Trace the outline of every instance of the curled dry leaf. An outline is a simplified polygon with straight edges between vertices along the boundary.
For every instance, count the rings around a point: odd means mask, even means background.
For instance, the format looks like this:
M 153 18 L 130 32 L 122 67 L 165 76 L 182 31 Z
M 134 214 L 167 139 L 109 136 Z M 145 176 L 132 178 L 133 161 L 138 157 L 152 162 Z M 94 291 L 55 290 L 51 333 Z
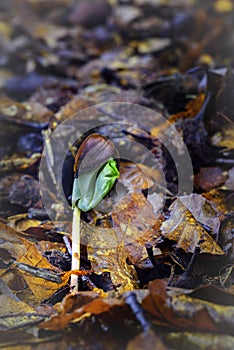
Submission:
M 1 246 L 0 244 L 1 252 L 1 258 L 3 262 L 8 263 L 14 258 L 16 259 L 27 252 L 26 248 L 22 243 L 21 238 L 21 234 L 10 227 L 0 222 L 0 232 Z M 2 274 L 3 274 L 5 270 L 3 269 L 1 270 Z
M 146 254 L 145 243 L 155 240 L 157 235 L 154 230 L 155 225 L 159 222 L 154 213 L 152 205 L 150 204 L 142 193 L 135 192 L 127 195 L 119 203 L 115 205 L 112 214 L 113 225 L 119 239 L 122 257 L 122 261 L 127 258 L 133 263 L 137 265 Z
M 219 214 L 212 202 L 206 199 L 201 195 L 200 194 L 192 193 L 193 194 L 182 196 L 180 196 L 179 199 L 182 203 L 191 213 L 197 222 L 205 226 L 210 230 L 212 234 L 217 235 L 219 231 L 220 223 Z
M 92 271 L 99 273 L 104 270 L 111 271 L 111 278 L 114 284 L 120 286 L 120 290 L 129 290 L 134 289 L 137 285 L 137 278 L 134 268 L 126 263 L 127 258 L 134 265 L 140 265 L 142 259 L 146 257 L 145 243 L 154 240 L 156 236 L 155 232 L 153 228 L 159 223 L 154 213 L 152 206 L 142 193 L 135 192 L 125 195 L 123 199 L 113 207 L 111 214 L 113 224 L 113 228 L 97 227 L 83 223 L 81 231 L 82 233 L 82 242 L 87 245 L 88 255 L 91 262 Z
M 204 300 L 194 298 L 189 295 L 180 295 L 172 297 L 170 301 L 168 299 L 168 305 L 170 305 L 174 313 L 179 317 L 186 319 L 192 318 L 196 318 L 200 313 L 201 318 L 200 323 L 201 325 L 203 316 L 201 312 L 206 313 L 210 318 L 212 323 L 217 327 L 219 332 L 231 334 L 233 331 L 234 321 L 233 323 L 234 315 L 234 309 L 233 305 L 221 305 Z M 204 323 L 204 329 L 207 327 Z
M 8 217 L 8 225 L 18 231 L 27 231 L 27 229 L 34 227 L 38 227 L 41 223 L 41 221 L 33 219 L 29 219 L 28 217 L 28 213 L 22 213 L 24 214 L 19 214 Z
M 210 235 L 195 218 L 187 207 L 179 198 L 170 206 L 171 213 L 169 219 L 162 223 L 161 230 L 164 236 L 169 239 L 177 242 L 177 247 L 182 249 L 186 252 L 194 252 L 194 249 L 199 245 L 202 253 L 207 253 L 219 255 L 223 255 L 225 253 L 223 251 Z M 196 210 L 194 215 L 197 215 Z M 198 212 L 198 217 L 201 215 Z

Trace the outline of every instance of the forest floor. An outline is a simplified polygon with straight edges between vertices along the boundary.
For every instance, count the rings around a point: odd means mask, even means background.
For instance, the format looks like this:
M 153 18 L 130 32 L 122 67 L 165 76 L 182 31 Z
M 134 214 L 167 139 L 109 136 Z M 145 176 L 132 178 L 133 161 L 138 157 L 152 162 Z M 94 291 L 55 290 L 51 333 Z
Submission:
M 232 0 L 201 1 L 131 0 L 53 0 L 3 0 L 0 5 L 0 303 L 0 349 L 28 350 L 77 349 L 93 350 L 188 349 L 234 349 L 233 323 L 234 317 L 234 194 L 234 38 L 233 33 L 234 5 Z M 110 192 L 94 209 L 81 213 L 81 265 L 79 270 L 71 270 L 72 250 L 72 210 L 71 203 L 75 157 L 83 141 L 94 132 L 113 141 L 120 176 Z M 78 275 L 79 292 L 75 292 L 70 285 L 70 276 Z M 89 161 L 95 165 L 102 156 L 102 151 Z

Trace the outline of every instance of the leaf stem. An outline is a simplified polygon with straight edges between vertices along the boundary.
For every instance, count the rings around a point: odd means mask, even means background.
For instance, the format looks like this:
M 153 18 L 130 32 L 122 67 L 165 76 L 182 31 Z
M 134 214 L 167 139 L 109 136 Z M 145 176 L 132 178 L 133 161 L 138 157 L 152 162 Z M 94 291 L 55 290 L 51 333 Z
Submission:
M 76 206 L 73 211 L 72 233 L 72 262 L 71 269 L 74 270 L 79 270 L 80 268 L 80 216 L 81 212 L 79 208 Z M 71 278 L 71 288 L 72 286 L 74 291 L 78 291 L 78 276 L 72 273 Z

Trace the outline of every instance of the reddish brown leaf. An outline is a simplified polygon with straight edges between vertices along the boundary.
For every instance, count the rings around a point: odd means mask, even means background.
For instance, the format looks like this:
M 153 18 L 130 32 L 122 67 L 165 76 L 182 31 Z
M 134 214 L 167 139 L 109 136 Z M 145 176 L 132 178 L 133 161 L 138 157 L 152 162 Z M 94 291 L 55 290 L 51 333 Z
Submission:
M 196 174 L 194 181 L 196 188 L 201 189 L 206 192 L 211 190 L 216 187 L 220 186 L 220 185 L 226 181 L 227 175 L 223 172 L 221 168 L 217 167 L 207 167 L 205 168 L 201 168 L 198 174 Z
M 62 314 L 53 315 L 49 320 L 42 323 L 40 328 L 56 331 L 60 330 L 65 329 L 70 322 L 79 322 L 82 318 L 86 317 L 90 317 L 92 315 L 99 315 L 109 311 L 115 307 L 122 306 L 123 302 L 116 299 L 107 299 L 97 298 L 97 293 L 92 293 L 88 295 L 88 299 L 85 295 L 79 300 L 81 294 L 77 293 L 66 299 Z

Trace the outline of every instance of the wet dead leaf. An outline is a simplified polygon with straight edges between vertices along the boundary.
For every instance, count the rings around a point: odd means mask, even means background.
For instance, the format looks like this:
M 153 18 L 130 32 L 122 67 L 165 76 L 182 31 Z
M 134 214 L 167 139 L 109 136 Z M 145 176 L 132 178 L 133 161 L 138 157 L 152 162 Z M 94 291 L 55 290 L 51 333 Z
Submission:
M 150 295 L 145 298 L 142 303 L 143 308 L 154 316 L 154 322 L 160 325 L 168 326 L 178 328 L 198 330 L 216 331 L 217 327 L 212 323 L 211 319 L 207 313 L 201 310 L 197 315 L 193 315 L 193 318 L 186 318 L 178 317 L 168 303 L 168 298 L 166 290 L 166 283 L 160 280 L 156 280 L 149 283 L 149 287 Z
M 225 291 L 221 289 L 211 285 L 207 285 L 209 286 L 203 286 L 196 289 L 190 293 L 188 294 L 193 298 L 194 298 L 206 301 L 220 305 L 223 305 L 230 306 L 234 305 L 234 296 L 228 292 Z
M 12 228 L 1 222 L 0 223 L 0 232 L 1 244 L 3 244 L 2 240 L 3 241 L 6 242 L 22 244 L 21 243 L 20 239 L 21 235 L 21 234 Z
M 199 112 L 200 111 L 205 100 L 205 94 L 201 93 L 202 94 L 198 94 L 195 98 L 190 100 L 186 105 L 185 107 L 185 111 L 181 111 L 177 113 L 170 116 L 169 120 L 171 123 L 175 123 L 177 120 L 178 119 L 182 118 L 184 119 L 188 118 L 192 118 L 196 116 Z
M 1 269 L 1 277 L 6 284 L 14 290 L 23 290 L 26 288 L 25 281 L 30 290 L 33 293 L 35 302 L 40 302 L 50 297 L 59 289 L 67 284 L 71 274 L 71 271 L 64 273 L 50 264 L 46 258 L 42 255 L 43 249 L 52 248 L 63 249 L 58 243 L 50 244 L 50 242 L 40 242 L 39 245 L 41 252 L 38 248 L 36 244 L 26 239 L 23 235 L 4 224 L 0 223 L 1 253 L 1 259 L 6 263 L 10 263 L 11 268 L 17 268 L 18 270 L 7 271 L 9 268 Z M 79 271 L 74 271 L 79 275 L 87 274 L 86 271 L 79 273 Z M 14 264 L 13 259 L 17 259 Z

